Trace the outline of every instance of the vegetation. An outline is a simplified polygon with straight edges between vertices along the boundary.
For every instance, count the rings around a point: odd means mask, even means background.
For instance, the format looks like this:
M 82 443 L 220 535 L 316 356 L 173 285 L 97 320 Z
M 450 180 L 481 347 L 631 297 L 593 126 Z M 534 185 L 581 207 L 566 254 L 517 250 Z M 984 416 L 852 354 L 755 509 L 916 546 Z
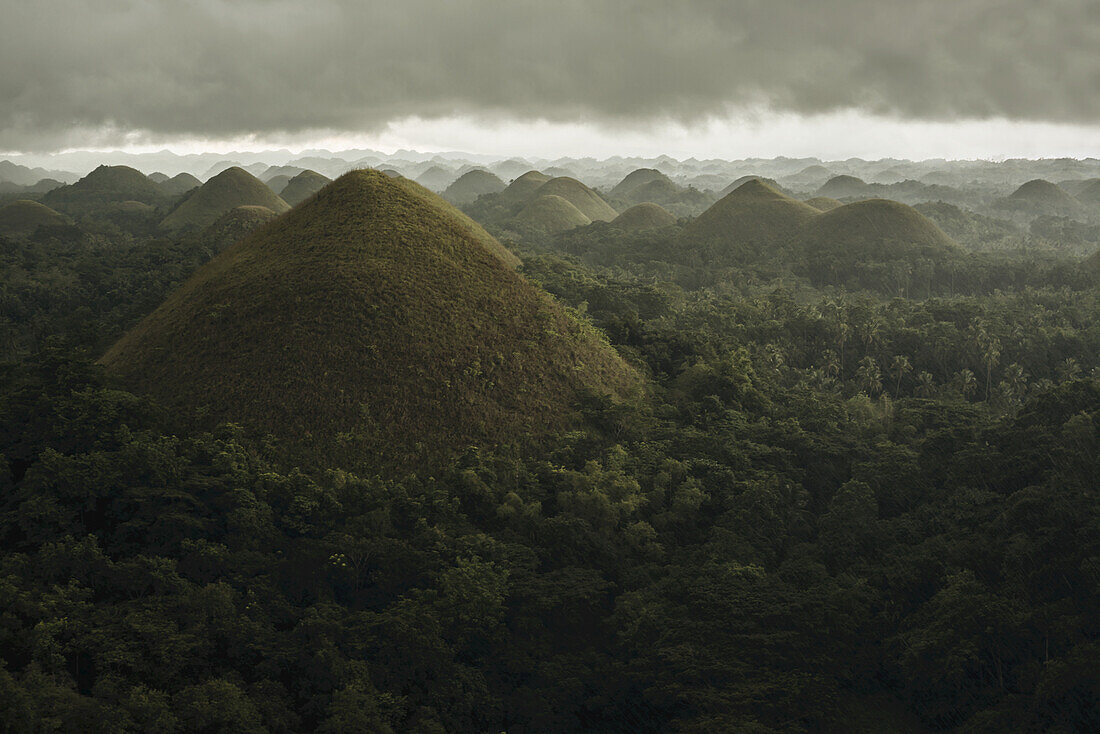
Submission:
M 533 230 L 544 233 L 553 234 L 589 224 L 591 220 L 568 200 L 553 194 L 537 196 L 525 205 L 512 220 L 511 226 L 520 230 Z
M 612 221 L 612 225 L 628 231 L 637 231 L 649 229 L 658 229 L 674 225 L 677 221 L 670 213 L 658 204 L 647 202 L 630 207 Z
M 34 201 L 24 200 L 17 200 L 0 207 L 0 234 L 19 235 L 27 235 L 32 234 L 40 227 L 53 227 L 64 226 L 67 222 L 65 217 L 49 207 Z
M 473 203 L 482 195 L 499 193 L 504 190 L 505 186 L 504 182 L 494 174 L 482 169 L 474 169 L 464 174 L 447 187 L 442 196 L 456 206 L 465 206 Z
M 697 223 L 631 231 L 606 221 L 507 243 L 525 255 L 520 278 L 483 229 L 410 180 L 357 171 L 217 256 L 200 235 L 166 238 L 146 221 L 105 212 L 0 241 L 0 730 L 83 732 L 594 732 L 1096 732 L 1100 727 L 1100 266 L 1057 238 L 1088 223 L 1044 220 L 1036 235 L 950 205 L 850 204 L 812 217 L 780 244 L 749 258 L 701 260 L 679 235 Z M 447 457 L 397 466 L 346 453 L 265 436 L 249 422 L 266 410 L 279 431 L 367 405 L 355 420 L 404 403 L 410 412 L 388 416 L 383 457 L 408 446 L 421 457 L 448 443 Z M 539 417 L 551 402 L 575 418 L 524 443 L 519 419 L 497 435 L 468 433 L 490 395 Z M 806 212 L 754 184 L 737 208 L 749 224 L 754 210 Z M 258 392 L 238 423 L 224 422 L 249 380 Z M 121 355 L 147 370 L 119 383 Z M 575 389 L 559 392 L 547 374 L 560 367 Z M 585 387 L 622 380 L 618 397 Z M 102 367 L 93 361 L 128 331 Z
M 215 252 L 220 252 L 243 238 L 264 224 L 280 216 L 273 211 L 263 206 L 241 206 L 233 209 L 223 215 L 201 233 L 200 237 Z

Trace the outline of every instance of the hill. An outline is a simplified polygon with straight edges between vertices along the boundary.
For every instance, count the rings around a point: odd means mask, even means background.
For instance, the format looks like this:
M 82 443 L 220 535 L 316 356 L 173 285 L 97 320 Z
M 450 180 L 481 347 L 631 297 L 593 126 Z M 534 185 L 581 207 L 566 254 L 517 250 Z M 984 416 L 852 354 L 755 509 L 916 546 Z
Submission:
M 189 229 L 202 229 L 211 225 L 222 215 L 236 207 L 248 205 L 265 207 L 277 213 L 283 213 L 291 207 L 253 175 L 238 167 L 231 167 L 216 175 L 195 191 L 160 223 L 163 228 L 174 231 Z
M 709 208 L 687 226 L 680 237 L 682 243 L 706 257 L 727 261 L 744 261 L 792 243 L 802 230 L 805 224 L 821 214 L 819 210 L 783 194 L 767 184 L 755 178 L 748 181 Z
M 626 199 L 631 192 L 638 187 L 656 181 L 664 181 L 672 184 L 673 182 L 663 173 L 655 169 L 649 168 L 641 168 L 633 171 L 623 178 L 609 193 L 614 198 Z
M 536 190 L 537 197 L 553 195 L 563 198 L 574 206 L 591 221 L 612 221 L 619 213 L 613 208 L 593 190 L 576 179 L 568 177 L 551 178 Z
M 677 223 L 675 217 L 659 205 L 651 202 L 646 202 L 634 206 L 626 210 L 612 221 L 612 225 L 627 231 L 637 231 L 663 228 Z
M 137 201 L 151 206 L 164 202 L 165 195 L 161 188 L 138 170 L 125 166 L 100 166 L 73 184 L 49 191 L 42 199 L 43 203 L 59 211 L 67 213 L 91 213 L 107 204 L 128 201 Z
M 499 203 L 504 206 L 510 206 L 523 203 L 534 197 L 535 193 L 541 186 L 550 181 L 550 177 L 538 171 L 528 171 L 512 181 L 498 196 Z
M 62 226 L 68 223 L 63 215 L 47 206 L 37 202 L 28 200 L 18 200 L 0 207 L 0 234 L 15 235 L 27 235 L 32 234 L 40 227 Z
M 455 179 L 455 173 L 451 170 L 443 168 L 439 166 L 432 166 L 416 177 L 415 181 L 428 189 L 437 192 L 443 192 Z
M 1100 204 L 1100 179 L 1095 179 L 1088 182 L 1083 186 L 1079 188 L 1076 198 L 1081 202 L 1090 205 L 1095 205 Z
M 805 203 L 821 211 L 829 211 L 843 205 L 842 203 L 836 199 L 828 197 L 818 196 L 806 200 Z
M 171 179 L 168 175 L 161 172 L 154 172 L 147 175 L 147 178 L 151 181 L 157 184 L 162 184 Z
M 267 185 L 274 193 L 279 194 L 284 190 L 289 183 L 292 177 L 281 173 L 265 181 Z
M 655 179 L 632 189 L 624 199 L 632 204 L 636 204 L 648 202 L 665 205 L 675 202 L 684 191 L 669 179 Z
M 828 197 L 836 199 L 866 195 L 869 185 L 861 179 L 850 175 L 838 175 L 825 182 L 815 194 L 819 197 Z
M 331 182 L 329 178 L 311 170 L 305 170 L 292 178 L 278 195 L 291 206 L 295 206 L 324 187 Z
M 1043 205 L 1048 205 L 1072 207 L 1080 203 L 1054 183 L 1041 179 L 1034 179 L 1023 184 L 1008 196 L 1009 200 L 1022 201 Z
M 771 188 L 782 193 L 784 189 L 774 179 L 753 175 L 746 175 L 740 177 L 729 184 L 719 192 L 719 196 L 723 197 L 736 190 L 745 184 L 751 181 L 758 181 L 765 184 Z
M 275 437 L 291 457 L 299 455 L 374 472 L 390 468 L 426 470 L 470 445 L 511 443 L 568 426 L 574 401 L 585 391 L 619 395 L 636 387 L 638 378 L 590 327 L 577 321 L 487 249 L 450 205 L 412 182 L 367 170 L 346 174 L 295 209 L 215 257 L 100 359 L 107 371 L 125 385 L 181 410 L 198 410 L 205 425 L 230 420 Z
M 805 228 L 798 244 L 810 269 L 843 266 L 858 262 L 886 262 L 894 260 L 914 260 L 918 258 L 940 259 L 959 250 L 958 245 L 930 220 L 908 205 L 885 199 L 869 199 L 845 205 L 819 215 Z
M 464 206 L 474 202 L 479 196 L 498 193 L 505 189 L 505 184 L 499 177 L 490 172 L 483 169 L 474 169 L 465 173 L 446 188 L 442 196 L 455 205 Z
M 512 226 L 519 230 L 534 230 L 550 234 L 565 231 L 589 224 L 593 221 L 566 199 L 558 195 L 549 194 L 537 196 L 521 209 L 511 222 Z
M 201 181 L 189 173 L 183 172 L 159 184 L 161 191 L 170 196 L 178 196 L 186 193 L 202 185 Z
M 277 213 L 263 206 L 250 206 L 246 205 L 235 208 L 224 214 L 202 232 L 200 238 L 216 252 L 220 252 L 243 238 L 264 224 L 278 217 Z

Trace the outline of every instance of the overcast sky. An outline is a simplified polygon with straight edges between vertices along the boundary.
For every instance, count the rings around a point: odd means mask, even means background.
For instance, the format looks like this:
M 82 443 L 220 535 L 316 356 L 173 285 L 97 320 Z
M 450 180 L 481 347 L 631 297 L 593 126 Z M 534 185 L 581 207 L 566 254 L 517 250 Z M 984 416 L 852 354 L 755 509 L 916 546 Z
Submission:
M 539 155 L 659 154 L 706 157 L 765 155 L 953 157 L 1100 155 L 1100 2 L 1093 0 L 658 0 L 647 2 L 584 0 L 392 0 L 369 2 L 354 0 L 0 0 L 0 150 L 34 152 L 73 148 L 169 147 L 182 150 L 275 147 L 409 147 Z

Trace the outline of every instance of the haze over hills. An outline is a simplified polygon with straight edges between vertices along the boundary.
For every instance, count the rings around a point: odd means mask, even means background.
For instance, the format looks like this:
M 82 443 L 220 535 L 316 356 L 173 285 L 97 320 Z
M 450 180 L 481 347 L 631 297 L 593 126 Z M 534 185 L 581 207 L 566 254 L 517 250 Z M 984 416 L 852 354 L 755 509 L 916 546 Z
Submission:
M 440 459 L 469 444 L 513 442 L 530 431 L 541 433 L 566 426 L 578 390 L 624 393 L 637 384 L 633 372 L 586 325 L 573 321 L 552 301 L 504 264 L 451 208 L 413 182 L 372 172 L 355 172 L 340 178 L 313 198 L 215 258 L 102 357 L 105 368 L 124 383 L 171 405 L 208 405 L 210 420 L 236 420 L 278 437 L 289 447 L 351 461 L 412 468 Z
M 195 191 L 162 220 L 161 226 L 169 230 L 202 229 L 211 225 L 221 216 L 234 208 L 247 205 L 264 207 L 280 214 L 290 209 L 289 205 L 252 174 L 238 167 L 230 167 L 220 172 Z
M 165 193 L 172 196 L 178 196 L 186 193 L 202 185 L 200 180 L 188 173 L 184 172 L 164 181 L 159 183 L 161 190 Z

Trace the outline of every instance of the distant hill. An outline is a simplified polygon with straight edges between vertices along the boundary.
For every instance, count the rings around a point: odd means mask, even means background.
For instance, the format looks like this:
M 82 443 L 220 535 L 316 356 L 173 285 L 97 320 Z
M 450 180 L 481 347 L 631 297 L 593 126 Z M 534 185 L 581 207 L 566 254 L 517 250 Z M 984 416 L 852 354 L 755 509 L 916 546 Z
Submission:
M 1100 179 L 1094 179 L 1089 181 L 1079 188 L 1076 198 L 1081 202 L 1090 205 L 1096 205 L 1100 204 Z
M 834 198 L 818 196 L 810 199 L 807 199 L 805 203 L 821 211 L 828 211 L 843 205 L 841 202 Z
M 464 174 L 446 188 L 442 196 L 455 205 L 464 206 L 474 202 L 479 196 L 498 193 L 504 190 L 506 186 L 499 177 L 488 171 L 481 169 L 473 169 Z
M 504 181 L 510 181 L 518 177 L 531 170 L 531 164 L 524 160 L 513 158 L 490 165 L 490 170 Z
M 682 188 L 666 178 L 653 180 L 633 188 L 624 198 L 632 204 L 649 202 L 663 205 L 675 202 L 683 192 Z
M 612 221 L 619 213 L 613 208 L 593 190 L 576 179 L 567 177 L 552 178 L 537 189 L 536 194 L 541 197 L 551 195 L 559 196 L 569 202 L 590 220 L 595 221 Z
M 237 162 L 229 160 L 224 160 L 213 165 L 202 174 L 201 179 L 208 180 L 231 168 L 240 168 L 257 177 L 264 173 L 271 167 L 263 163 L 255 163 L 248 165 L 243 165 Z
M 520 230 L 533 230 L 549 234 L 553 234 L 589 224 L 593 221 L 569 201 L 558 195 L 549 194 L 537 196 L 525 205 L 512 221 L 512 226 Z
M 282 192 L 289 183 L 291 179 L 291 176 L 281 174 L 266 180 L 267 186 L 275 193 L 281 195 Z
M 292 178 L 278 195 L 292 207 L 319 191 L 332 180 L 311 170 L 306 170 Z
M 609 193 L 613 197 L 625 200 L 631 192 L 640 186 L 656 181 L 663 181 L 674 185 L 672 181 L 663 173 L 655 169 L 649 168 L 643 168 L 634 170 L 621 180 Z
M 939 259 L 959 251 L 958 245 L 930 220 L 908 205 L 884 199 L 868 199 L 845 205 L 818 215 L 803 231 L 797 244 L 808 269 L 847 267 L 858 262 L 885 262 L 894 260 Z
M 100 359 L 107 372 L 129 389 L 153 396 L 168 407 L 197 416 L 205 426 L 231 420 L 275 439 L 289 457 L 308 456 L 329 466 L 345 466 L 368 472 L 403 469 L 426 473 L 470 445 L 514 444 L 570 426 L 575 400 L 586 391 L 620 396 L 640 385 L 638 377 L 590 326 L 571 317 L 486 247 L 487 234 L 476 235 L 452 206 L 413 182 L 369 170 L 348 173 L 307 201 L 215 257 Z
M 416 177 L 416 182 L 429 189 L 438 193 L 443 191 L 456 179 L 454 171 L 437 166 L 432 166 Z
M 289 165 L 283 165 L 281 166 L 272 166 L 268 168 L 261 174 L 258 177 L 270 186 L 273 179 L 284 176 L 288 180 L 309 169 L 306 169 L 299 166 Z
M 159 184 L 162 192 L 171 196 L 178 196 L 186 193 L 202 185 L 201 181 L 189 173 L 183 172 Z
M 154 172 L 147 175 L 147 178 L 151 181 L 157 184 L 162 184 L 171 179 L 168 175 L 161 172 Z
M 1042 179 L 1034 179 L 1023 184 L 1006 198 L 994 203 L 996 208 L 1001 210 L 1070 217 L 1079 216 L 1086 211 L 1082 203 L 1055 184 Z
M 67 224 L 67 219 L 60 213 L 38 202 L 27 200 L 18 200 L 0 207 L 0 234 L 23 236 L 33 234 L 40 227 L 62 226 Z
M 930 202 L 915 205 L 914 209 L 931 220 L 955 241 L 967 248 L 973 250 L 999 248 L 1018 243 L 1021 231 L 1010 222 L 981 215 L 944 202 Z
M 499 195 L 500 202 L 505 206 L 524 203 L 531 199 L 539 188 L 550 180 L 549 176 L 537 171 L 528 171 L 512 181 Z
M 758 181 L 765 184 L 776 191 L 783 193 L 783 187 L 773 179 L 754 175 L 747 175 L 740 177 L 729 184 L 719 192 L 719 196 L 723 197 L 736 190 L 746 183 L 753 181 Z
M 646 202 L 631 207 L 614 219 L 611 223 L 614 226 L 627 231 L 639 231 L 664 228 L 675 224 L 677 219 L 660 205 L 650 202 Z
M 229 247 L 263 225 L 280 216 L 275 212 L 263 206 L 246 206 L 237 207 L 225 213 L 201 233 L 200 238 L 212 248 L 215 252 L 219 252 Z
M 213 224 L 220 216 L 237 207 L 248 205 L 265 207 L 277 213 L 283 213 L 291 207 L 253 175 L 238 167 L 233 167 L 223 171 L 209 180 L 187 198 L 160 223 L 164 229 L 175 231 L 190 229 L 201 230 Z
M 864 180 L 848 175 L 839 175 L 830 179 L 819 188 L 815 194 L 819 197 L 827 197 L 838 199 L 849 197 L 855 197 L 867 195 L 869 186 Z
M 43 203 L 59 211 L 70 214 L 94 213 L 108 204 L 126 201 L 134 201 L 153 206 L 163 203 L 166 197 L 160 186 L 150 180 L 141 172 L 126 166 L 100 166 L 86 176 L 73 184 L 49 191 L 42 198 Z
M 742 262 L 774 250 L 791 245 L 806 223 L 820 214 L 819 210 L 785 195 L 761 180 L 752 178 L 714 204 L 688 225 L 679 237 L 684 246 L 696 250 L 704 257 L 723 261 Z

